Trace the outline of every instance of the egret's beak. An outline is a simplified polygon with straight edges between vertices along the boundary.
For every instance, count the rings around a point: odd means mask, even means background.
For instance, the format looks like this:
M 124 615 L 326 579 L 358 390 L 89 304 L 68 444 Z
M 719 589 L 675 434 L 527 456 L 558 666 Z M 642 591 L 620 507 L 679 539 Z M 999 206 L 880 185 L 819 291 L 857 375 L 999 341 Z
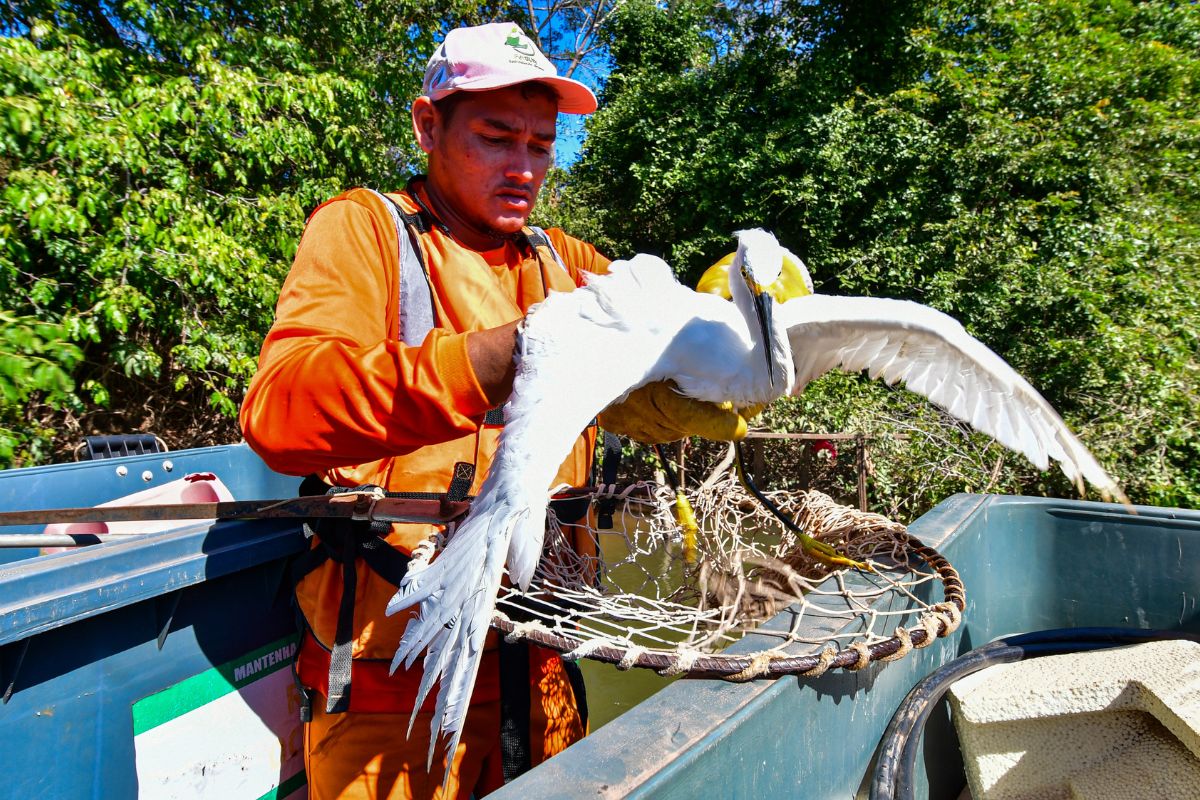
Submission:
M 758 320 L 762 339 L 764 355 L 767 362 L 769 377 L 773 385 L 775 380 L 770 341 L 770 334 L 773 315 L 774 299 L 768 290 L 750 281 L 754 309 Z

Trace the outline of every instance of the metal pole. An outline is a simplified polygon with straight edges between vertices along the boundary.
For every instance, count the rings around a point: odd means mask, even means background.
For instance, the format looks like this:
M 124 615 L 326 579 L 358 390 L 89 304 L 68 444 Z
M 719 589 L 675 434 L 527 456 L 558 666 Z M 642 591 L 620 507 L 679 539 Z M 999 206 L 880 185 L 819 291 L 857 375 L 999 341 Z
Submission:
M 114 535 L 79 534 L 75 535 L 65 534 L 0 534 L 0 549 L 9 548 L 77 547 L 124 539 L 129 540 L 138 536 L 137 534 Z

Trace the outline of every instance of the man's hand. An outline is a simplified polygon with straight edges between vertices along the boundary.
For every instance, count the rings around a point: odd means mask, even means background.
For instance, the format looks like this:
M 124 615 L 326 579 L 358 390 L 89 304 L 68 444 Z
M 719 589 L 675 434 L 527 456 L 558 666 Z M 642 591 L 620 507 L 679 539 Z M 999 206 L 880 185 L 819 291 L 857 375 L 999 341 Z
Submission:
M 736 441 L 745 437 L 748 429 L 747 419 L 734 410 L 729 403 L 716 404 L 689 398 L 681 394 L 673 381 L 661 381 L 644 386 L 634 391 L 623 401 L 610 406 L 599 415 L 600 427 L 647 444 L 675 441 L 695 435 L 714 440 Z

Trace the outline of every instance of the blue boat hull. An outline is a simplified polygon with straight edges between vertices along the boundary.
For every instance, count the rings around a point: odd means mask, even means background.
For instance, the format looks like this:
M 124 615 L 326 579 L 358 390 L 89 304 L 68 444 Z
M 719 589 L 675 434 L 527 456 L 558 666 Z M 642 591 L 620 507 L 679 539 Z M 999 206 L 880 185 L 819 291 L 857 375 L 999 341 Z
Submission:
M 34 550 L 0 550 L 0 742 L 4 742 L 5 792 L 13 796 L 88 798 L 172 796 L 164 777 L 178 762 L 196 771 L 171 780 L 194 779 L 192 796 L 297 798 L 303 795 L 294 691 L 285 667 L 295 640 L 287 560 L 306 546 L 295 521 L 204 524 L 38 558 Z M 1107 625 L 1200 631 L 1200 513 L 1143 507 L 1135 518 L 1119 507 L 1095 503 L 959 494 L 911 525 L 912 534 L 943 552 L 962 573 L 970 602 L 958 632 L 890 665 L 802 680 L 793 678 L 745 684 L 684 680 L 671 684 L 562 754 L 493 795 L 498 798 L 623 796 L 652 798 L 751 797 L 848 798 L 863 788 L 883 729 L 902 698 L 920 678 L 959 654 L 1004 634 L 1057 627 Z M 217 473 L 239 500 L 294 496 L 298 481 L 269 471 L 244 445 L 0 472 L 0 510 L 94 505 L 199 471 Z M 938 712 L 924 735 L 923 793 L 932 798 L 956 798 L 964 785 L 961 760 L 946 714 Z M 222 763 L 221 743 L 248 759 L 249 747 L 233 744 L 248 719 L 268 748 L 246 764 Z M 210 711 L 229 708 L 241 727 L 223 732 Z M 228 790 L 238 769 L 257 775 Z M 763 646 L 752 637 L 736 647 L 753 650 Z
M 963 623 L 955 634 L 889 665 L 873 665 L 862 672 L 830 672 L 820 678 L 734 684 L 709 681 L 675 682 L 551 761 L 489 796 L 502 800 L 591 797 L 677 798 L 852 798 L 866 787 L 880 738 L 895 709 L 915 683 L 942 664 L 997 637 L 1017 632 L 1079 626 L 1123 626 L 1200 632 L 1200 512 L 1139 507 L 1139 516 L 1129 516 L 1122 507 L 1097 503 L 997 496 L 960 495 L 950 498 L 909 526 L 912 534 L 941 551 L 960 570 L 969 596 Z M 966 783 L 956 739 L 944 707 L 937 711 L 923 735 L 920 797 L 957 799 Z M 764 646 L 751 640 L 735 647 L 756 650 Z

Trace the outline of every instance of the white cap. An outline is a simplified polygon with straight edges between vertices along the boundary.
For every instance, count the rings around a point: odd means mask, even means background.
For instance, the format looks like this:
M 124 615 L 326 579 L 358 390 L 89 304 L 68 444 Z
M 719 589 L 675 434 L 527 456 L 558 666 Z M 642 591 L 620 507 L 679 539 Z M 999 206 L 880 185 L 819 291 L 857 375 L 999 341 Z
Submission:
M 552 86 L 559 96 L 558 112 L 572 114 L 589 114 L 597 109 L 596 95 L 586 86 L 575 80 L 558 76 L 556 68 L 515 23 L 502 22 L 452 30 L 433 54 L 426 69 L 421 93 L 435 102 L 457 91 L 479 91 L 502 88 L 525 82 L 535 81 Z

